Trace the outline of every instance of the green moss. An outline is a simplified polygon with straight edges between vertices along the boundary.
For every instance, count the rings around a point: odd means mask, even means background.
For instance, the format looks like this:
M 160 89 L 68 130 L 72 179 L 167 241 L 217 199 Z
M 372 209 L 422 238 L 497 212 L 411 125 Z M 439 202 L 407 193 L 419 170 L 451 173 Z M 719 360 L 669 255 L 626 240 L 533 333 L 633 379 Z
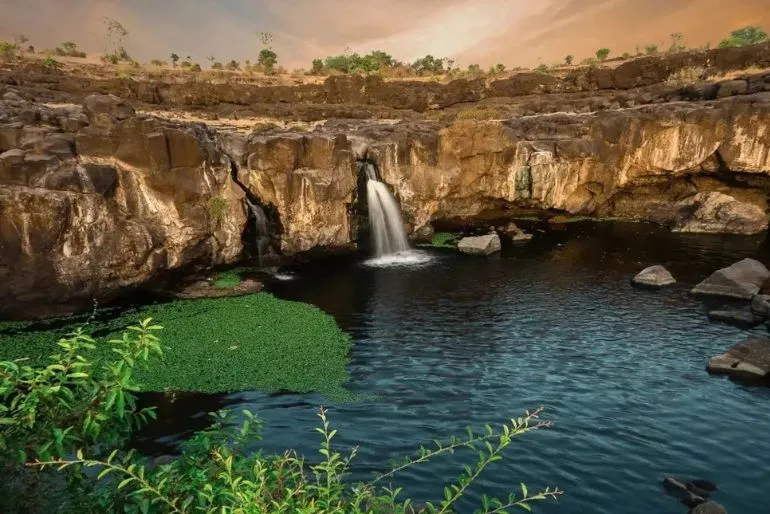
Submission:
M 207 207 L 210 217 L 210 219 L 214 227 L 219 227 L 220 223 L 225 218 L 228 206 L 227 201 L 221 197 L 213 197 L 207 202 Z
M 218 288 L 232 288 L 236 286 L 242 282 L 240 274 L 235 271 L 229 271 L 217 274 L 214 278 L 213 285 Z
M 438 248 L 452 248 L 456 247 L 458 238 L 460 237 L 458 234 L 445 232 L 438 232 L 433 234 L 431 241 L 431 246 Z
M 281 300 L 265 293 L 240 297 L 183 301 L 154 305 L 127 311 L 107 320 L 102 312 L 88 327 L 99 342 L 95 358 L 105 358 L 112 351 L 106 342 L 140 319 L 151 317 L 164 328 L 160 334 L 165 350 L 164 361 L 153 363 L 150 370 L 139 372 L 138 378 L 145 391 L 179 390 L 215 393 L 246 390 L 307 392 L 318 391 L 329 397 L 347 397 L 342 385 L 347 381 L 346 363 L 351 341 L 331 316 L 310 305 Z M 84 321 L 83 317 L 63 320 L 51 320 L 40 323 L 0 323 L 0 360 L 28 358 L 30 363 L 44 363 L 47 356 L 59 351 L 55 343 L 71 329 Z

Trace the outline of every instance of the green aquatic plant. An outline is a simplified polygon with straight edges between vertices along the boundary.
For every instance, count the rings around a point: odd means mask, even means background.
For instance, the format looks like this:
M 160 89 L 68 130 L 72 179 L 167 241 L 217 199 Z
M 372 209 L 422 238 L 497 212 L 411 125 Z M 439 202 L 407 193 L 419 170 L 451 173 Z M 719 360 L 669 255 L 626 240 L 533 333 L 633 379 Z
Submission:
M 445 232 L 438 232 L 433 234 L 431 241 L 431 246 L 438 248 L 454 248 L 457 246 L 457 242 L 461 236 L 460 234 Z
M 149 369 L 137 370 L 136 379 L 144 391 L 176 390 L 215 393 L 247 390 L 307 392 L 318 391 L 329 397 L 344 398 L 347 394 L 343 387 L 348 377 L 345 367 L 350 346 L 350 337 L 340 329 L 333 318 L 316 307 L 302 303 L 280 300 L 266 293 L 238 297 L 179 301 L 158 304 L 128 310 L 111 319 L 98 316 L 86 328 L 90 334 L 111 336 L 119 334 L 138 319 L 151 318 L 164 320 L 164 359 Z M 83 319 L 73 318 L 69 324 L 66 319 L 41 323 L 0 323 L 0 358 L 9 360 L 23 358 L 29 359 L 30 364 L 43 364 L 56 347 L 56 341 Z M 97 360 L 109 359 L 112 355 L 110 345 L 96 345 L 93 356 Z
M 218 288 L 232 288 L 236 286 L 242 282 L 240 274 L 235 271 L 229 271 L 217 274 L 214 278 L 213 285 Z

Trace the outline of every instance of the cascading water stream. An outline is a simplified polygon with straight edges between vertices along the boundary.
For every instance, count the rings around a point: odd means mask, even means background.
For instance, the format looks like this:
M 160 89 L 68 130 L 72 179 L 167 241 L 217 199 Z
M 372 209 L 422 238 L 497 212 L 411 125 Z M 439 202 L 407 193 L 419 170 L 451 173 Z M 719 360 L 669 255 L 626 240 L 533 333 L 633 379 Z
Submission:
M 260 206 L 252 203 L 246 198 L 244 198 L 248 208 L 254 218 L 255 228 L 255 236 L 258 255 L 258 260 L 260 267 L 262 264 L 263 246 L 269 240 L 268 224 L 266 215 Z
M 395 199 L 385 185 L 377 179 L 376 171 L 373 163 L 365 162 L 363 166 L 367 177 L 367 198 L 369 219 L 374 256 L 378 258 L 387 255 L 403 252 L 410 250 L 409 243 L 404 229 L 399 207 Z

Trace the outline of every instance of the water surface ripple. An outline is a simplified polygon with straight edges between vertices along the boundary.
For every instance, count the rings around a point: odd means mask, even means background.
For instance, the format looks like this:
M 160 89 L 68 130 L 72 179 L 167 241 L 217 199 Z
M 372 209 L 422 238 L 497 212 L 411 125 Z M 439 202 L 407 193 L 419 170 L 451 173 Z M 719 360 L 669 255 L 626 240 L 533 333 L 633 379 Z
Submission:
M 355 478 L 367 479 L 373 471 L 382 471 L 387 460 L 415 448 L 415 444 L 521 414 L 526 409 L 544 406 L 555 428 L 521 438 L 502 463 L 496 463 L 460 507 L 460 512 L 472 512 L 481 493 L 502 495 L 525 480 L 531 490 L 551 485 L 567 491 L 558 504 L 538 504 L 537 513 L 683 514 L 688 510 L 663 492 L 659 482 L 665 475 L 706 478 L 718 483 L 716 498 L 733 514 L 767 514 L 770 507 L 770 391 L 709 376 L 704 370 L 707 359 L 744 338 L 746 331 L 706 321 L 707 304 L 688 295 L 689 288 L 714 269 L 750 255 L 769 262 L 764 239 L 669 234 L 648 225 L 605 225 L 572 226 L 563 232 L 540 237 L 527 246 L 507 249 L 502 256 L 481 259 L 437 252 L 430 265 L 413 268 L 373 268 L 361 265 L 300 270 L 297 280 L 276 285 L 279 296 L 311 302 L 333 314 L 354 339 L 350 365 L 350 389 L 376 395 L 356 403 L 332 404 L 317 396 L 238 394 L 227 400 L 254 408 L 267 423 L 264 440 L 271 451 L 291 447 L 314 456 L 317 405 L 327 403 L 340 447 L 360 446 Z M 460 455 L 407 471 L 397 482 L 419 500 L 441 498 L 443 482 L 457 475 L 473 457 Z M 628 284 L 634 273 L 655 262 L 668 266 L 681 283 L 661 291 L 638 290 Z

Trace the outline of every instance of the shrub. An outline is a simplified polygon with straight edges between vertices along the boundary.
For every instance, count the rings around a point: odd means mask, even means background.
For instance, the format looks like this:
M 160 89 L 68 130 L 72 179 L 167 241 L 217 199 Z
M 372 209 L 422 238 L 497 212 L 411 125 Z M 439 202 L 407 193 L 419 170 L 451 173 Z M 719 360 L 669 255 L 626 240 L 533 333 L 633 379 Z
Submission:
M 624 52 L 621 57 L 625 60 L 629 59 L 631 57 L 630 53 L 626 52 Z
M 417 74 L 426 75 L 439 75 L 445 72 L 445 67 L 446 58 L 437 58 L 429 54 L 419 59 L 418 59 L 411 65 Z
M 150 64 L 156 67 L 163 67 L 167 65 L 167 62 L 159 59 L 152 59 L 150 62 Z
M 239 71 L 240 69 L 240 64 L 238 61 L 232 60 L 225 65 L 225 69 L 232 71 Z
M 467 73 L 471 75 L 480 75 L 482 72 L 481 68 L 479 64 L 470 64 L 467 68 Z
M 610 53 L 610 49 L 606 48 L 602 48 L 596 51 L 596 57 L 601 61 L 603 61 L 607 59 Z
M 255 512 L 302 512 L 310 514 L 406 512 L 415 511 L 410 499 L 400 499 L 400 489 L 394 489 L 389 482 L 403 471 L 462 450 L 477 456 L 475 464 L 466 468 L 453 483 L 444 488 L 443 500 L 425 505 L 424 512 L 448 514 L 491 463 L 501 460 L 514 439 L 552 425 L 539 419 L 542 408 L 496 427 L 487 426 L 481 431 L 469 430 L 464 437 L 438 441 L 401 460 L 366 484 L 350 483 L 350 467 L 358 452 L 355 448 L 344 454 L 334 445 L 336 434 L 324 409 L 320 409 L 319 452 L 323 458 L 309 462 L 292 450 L 274 456 L 248 450 L 249 445 L 260 438 L 261 423 L 249 411 L 243 411 L 241 424 L 233 424 L 227 412 L 215 413 L 212 425 L 183 443 L 181 456 L 152 469 L 133 451 L 120 450 L 135 428 L 155 417 L 154 409 L 136 409 L 134 370 L 146 366 L 163 352 L 155 332 L 162 329 L 146 319 L 112 342 L 115 351 L 100 375 L 95 372 L 91 353 L 98 345 L 80 329 L 59 342 L 60 352 L 50 357 L 51 364 L 38 368 L 11 361 L 0 362 L 0 451 L 6 456 L 14 455 L 31 470 L 55 469 L 68 475 L 71 492 L 82 496 L 74 499 L 89 506 L 88 512 Z M 493 514 L 516 508 L 529 511 L 533 502 L 559 498 L 563 491 L 550 488 L 531 494 L 523 483 L 503 501 L 482 496 L 480 513 Z M 99 474 L 86 472 L 88 468 L 100 469 Z
M 567 55 L 565 58 L 565 64 L 568 64 L 566 65 L 571 66 L 574 60 L 574 56 L 572 55 Z
M 172 62 L 173 67 L 177 67 L 178 63 L 180 59 L 179 55 L 175 53 L 170 54 L 170 58 Z
M 193 63 L 190 67 L 190 71 L 193 72 L 198 72 L 202 71 L 202 67 L 197 63 Z
M 461 235 L 453 233 L 443 232 L 438 232 L 433 234 L 431 241 L 431 246 L 438 248 L 455 248 L 459 239 L 460 239 Z
M 760 43 L 766 41 L 768 37 L 767 33 L 759 27 L 755 26 L 748 26 L 731 32 L 729 38 L 722 40 L 719 44 L 719 48 L 747 46 Z
M 5 41 L 0 41 L 0 58 L 12 58 L 16 56 L 18 51 L 18 47 L 16 44 Z
M 666 81 L 666 85 L 673 87 L 682 87 L 694 84 L 702 80 L 706 70 L 704 67 L 694 66 L 683 68 L 671 74 Z
M 679 32 L 675 32 L 670 35 L 671 39 L 671 45 L 668 51 L 671 54 L 686 51 L 687 47 L 683 42 L 683 34 Z
M 323 60 L 319 58 L 312 60 L 312 62 L 311 73 L 315 75 L 319 75 L 323 72 L 324 64 Z
M 549 67 L 545 64 L 541 64 L 534 70 L 538 73 L 544 74 L 548 73 L 549 69 Z
M 645 47 L 645 54 L 648 55 L 657 55 L 658 53 L 658 46 L 655 44 L 650 44 Z
M 50 70 L 57 70 L 61 68 L 62 64 L 54 59 L 53 58 L 53 57 L 49 55 L 41 62 L 42 66 Z
M 266 74 L 270 75 L 274 73 L 274 67 L 278 60 L 277 54 L 273 50 L 266 48 L 260 51 L 258 59 L 258 63 Z

